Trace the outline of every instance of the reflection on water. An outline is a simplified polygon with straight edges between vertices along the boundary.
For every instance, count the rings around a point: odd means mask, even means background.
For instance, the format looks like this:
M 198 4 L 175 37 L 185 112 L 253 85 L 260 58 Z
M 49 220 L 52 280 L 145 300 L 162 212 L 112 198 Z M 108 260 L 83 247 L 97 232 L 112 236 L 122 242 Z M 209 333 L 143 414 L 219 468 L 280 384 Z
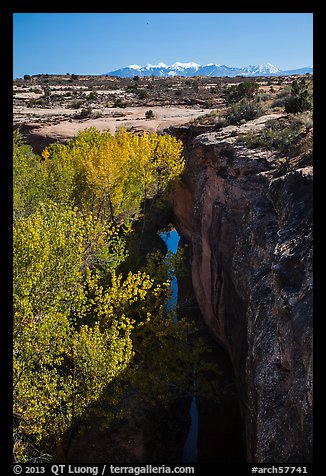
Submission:
M 196 386 L 195 375 L 194 377 L 194 391 L 191 402 L 190 409 L 190 426 L 183 450 L 182 463 L 193 463 L 197 462 L 198 444 L 198 413 L 195 386 Z M 179 246 L 180 236 L 175 229 L 169 232 L 165 232 L 160 234 L 166 245 L 169 252 L 176 253 Z M 169 307 L 172 308 L 176 306 L 178 302 L 178 285 L 177 278 L 173 277 L 171 284 L 172 291 L 169 303 Z
M 169 251 L 175 254 L 177 251 L 180 239 L 180 234 L 179 236 L 178 232 L 174 229 L 168 232 L 164 232 L 160 233 L 161 238 L 162 238 L 166 245 Z
M 190 410 L 191 423 L 187 437 L 184 447 L 183 452 L 182 463 L 193 463 L 197 462 L 198 458 L 198 414 L 196 394 L 194 393 L 191 403 Z
M 209 331 L 200 314 L 197 304 L 185 306 L 185 303 L 195 303 L 190 276 L 187 278 L 173 278 L 172 285 L 171 306 L 179 305 L 178 315 L 185 315 L 196 323 L 198 330 L 197 338 L 203 339 L 208 354 L 203 358 L 208 362 L 218 363 L 221 373 L 218 382 L 217 401 L 208 396 L 208 389 L 210 381 L 209 372 L 205 376 L 206 381 L 204 385 L 206 392 L 196 392 L 196 379 L 194 374 L 194 389 L 189 408 L 189 427 L 183 448 L 181 463 L 195 463 L 244 462 L 243 431 L 234 379 L 232 366 L 228 357 L 213 338 Z M 170 252 L 177 253 L 180 237 L 176 230 L 159 234 Z
M 168 232 L 164 232 L 160 233 L 160 237 L 162 238 L 166 245 L 169 252 L 176 254 L 180 240 L 180 236 L 176 230 L 172 230 Z M 172 292 L 167 306 L 167 311 L 171 310 L 177 306 L 178 296 L 178 284 L 176 276 L 172 277 L 171 288 Z

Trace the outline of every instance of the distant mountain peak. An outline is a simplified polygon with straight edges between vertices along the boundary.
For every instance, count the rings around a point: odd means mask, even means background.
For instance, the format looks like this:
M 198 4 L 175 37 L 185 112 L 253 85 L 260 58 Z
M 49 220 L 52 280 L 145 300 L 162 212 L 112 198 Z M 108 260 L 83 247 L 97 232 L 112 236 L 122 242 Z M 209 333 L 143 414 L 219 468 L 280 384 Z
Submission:
M 226 76 L 231 77 L 240 76 L 280 76 L 300 74 L 313 73 L 313 67 L 306 67 L 298 69 L 284 71 L 272 64 L 268 62 L 264 64 L 254 65 L 250 65 L 243 67 L 235 67 L 222 64 L 209 63 L 203 66 L 195 62 L 180 62 L 178 61 L 170 65 L 160 62 L 156 64 L 147 64 L 147 66 L 140 66 L 136 64 L 107 73 L 108 76 L 132 77 L 136 74 L 141 77 L 155 76 L 162 77 L 184 76 L 188 77 L 195 76 L 205 76 L 220 77 Z
M 172 68 L 182 68 L 187 69 L 192 68 L 197 69 L 201 67 L 201 65 L 197 63 L 193 62 L 181 63 L 183 62 L 177 62 L 171 65 Z
M 147 69 L 154 68 L 168 68 L 170 67 L 163 62 L 160 62 L 156 64 L 149 64 L 145 67 L 143 67 Z

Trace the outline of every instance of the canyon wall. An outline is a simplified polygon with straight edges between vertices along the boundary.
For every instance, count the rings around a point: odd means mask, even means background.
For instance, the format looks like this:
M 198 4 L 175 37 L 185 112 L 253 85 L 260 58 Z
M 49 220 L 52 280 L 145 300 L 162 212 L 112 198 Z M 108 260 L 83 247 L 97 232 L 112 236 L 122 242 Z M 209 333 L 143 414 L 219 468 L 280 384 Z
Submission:
M 312 461 L 312 166 L 301 160 L 296 167 L 290 167 L 272 151 L 252 150 L 246 148 L 236 141 L 236 135 L 249 129 L 260 130 L 269 117 L 264 117 L 240 127 L 230 126 L 219 131 L 198 134 L 198 129 L 185 127 L 170 129 L 170 133 L 182 139 L 185 147 L 184 152 L 187 165 L 183 180 L 178 186 L 174 199 L 175 224 L 180 234 L 190 243 L 192 279 L 197 300 L 203 316 L 215 337 L 228 352 L 233 363 L 246 433 L 247 461 L 252 462 L 281 463 L 304 463 Z

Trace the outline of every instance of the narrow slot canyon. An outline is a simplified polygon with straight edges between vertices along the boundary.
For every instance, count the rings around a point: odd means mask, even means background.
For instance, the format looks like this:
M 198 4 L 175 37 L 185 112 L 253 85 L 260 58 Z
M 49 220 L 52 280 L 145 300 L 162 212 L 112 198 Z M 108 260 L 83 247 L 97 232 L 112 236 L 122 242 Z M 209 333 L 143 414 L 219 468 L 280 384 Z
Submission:
M 187 402 L 189 424 L 183 447 L 181 463 L 186 464 L 197 463 L 201 464 L 212 463 L 239 463 L 245 461 L 244 447 L 245 449 L 243 426 L 232 365 L 226 352 L 217 341 L 203 319 L 194 294 L 190 275 L 176 277 L 172 282 L 173 290 L 172 299 L 177 301 L 179 318 L 184 316 L 195 324 L 197 331 L 194 338 L 203 340 L 205 348 L 204 360 L 218 366 L 219 373 L 217 378 L 208 371 L 204 375 L 204 385 L 208 385 L 212 379 L 217 381 L 214 398 L 207 392 L 197 392 L 197 383 L 196 372 L 194 368 L 193 381 L 193 393 Z M 167 246 L 168 251 L 175 253 L 179 242 L 181 249 L 188 246 L 175 229 L 161 235 Z

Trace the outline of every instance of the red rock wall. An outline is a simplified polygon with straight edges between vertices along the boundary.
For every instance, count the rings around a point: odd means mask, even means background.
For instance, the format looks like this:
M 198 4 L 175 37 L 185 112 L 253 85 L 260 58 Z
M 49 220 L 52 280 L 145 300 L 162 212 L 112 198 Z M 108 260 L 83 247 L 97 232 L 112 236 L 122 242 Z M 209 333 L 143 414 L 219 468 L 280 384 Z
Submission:
M 270 153 L 245 150 L 228 137 L 221 138 L 215 133 L 203 134 L 194 138 L 187 136 L 187 129 L 174 132 L 184 140 L 187 166 L 183 181 L 177 190 L 174 202 L 176 226 L 180 234 L 187 239 L 191 247 L 192 280 L 197 300 L 204 318 L 218 340 L 228 351 L 234 366 L 246 430 L 247 460 L 253 462 L 288 463 L 304 463 L 312 460 L 312 167 L 289 171 L 280 169 Z

